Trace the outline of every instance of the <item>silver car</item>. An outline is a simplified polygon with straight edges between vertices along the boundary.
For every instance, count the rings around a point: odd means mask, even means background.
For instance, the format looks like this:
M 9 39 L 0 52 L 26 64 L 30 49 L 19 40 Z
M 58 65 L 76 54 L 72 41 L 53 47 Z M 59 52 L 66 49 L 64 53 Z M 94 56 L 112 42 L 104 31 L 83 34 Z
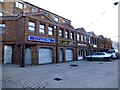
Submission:
M 108 61 L 111 60 L 112 56 L 113 55 L 108 54 L 105 52 L 98 52 L 94 53 L 92 55 L 86 56 L 86 59 L 90 61 L 91 60 L 104 60 Z

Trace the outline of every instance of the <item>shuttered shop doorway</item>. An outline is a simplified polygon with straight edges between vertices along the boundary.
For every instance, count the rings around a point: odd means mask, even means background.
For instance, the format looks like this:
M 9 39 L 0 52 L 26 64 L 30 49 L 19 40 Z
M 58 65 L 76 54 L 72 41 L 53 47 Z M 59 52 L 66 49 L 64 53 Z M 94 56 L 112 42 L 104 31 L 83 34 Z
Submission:
M 67 49 L 66 52 L 66 61 L 72 61 L 73 59 L 73 50 L 69 49 Z
M 26 48 L 25 51 L 25 64 L 27 65 L 31 65 L 32 63 L 32 52 L 30 48 Z
M 59 49 L 59 62 L 62 62 L 63 60 L 63 50 L 61 49 Z
M 53 55 L 52 51 L 53 53 L 52 49 L 48 48 L 40 48 L 39 51 L 39 64 L 41 64 L 52 63 L 53 58 L 52 57 Z
M 12 46 L 4 46 L 4 63 L 12 63 Z

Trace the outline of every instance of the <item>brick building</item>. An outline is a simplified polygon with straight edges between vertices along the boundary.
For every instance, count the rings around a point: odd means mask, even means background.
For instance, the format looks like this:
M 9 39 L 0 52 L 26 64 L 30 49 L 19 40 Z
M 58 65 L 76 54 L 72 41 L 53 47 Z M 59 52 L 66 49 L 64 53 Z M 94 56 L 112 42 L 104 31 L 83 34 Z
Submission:
M 85 30 L 84 28 L 75 29 L 71 24 L 71 21 L 65 18 L 48 11 L 31 4 L 27 2 L 21 1 L 15 1 L 13 2 L 0 2 L 0 14 L 2 21 L 1 23 L 0 21 L 0 30 L 2 37 L 2 55 L 2 62 L 5 63 L 12 63 L 24 65 L 25 64 L 30 64 L 38 65 L 36 64 L 56 63 L 63 62 L 67 61 L 78 60 L 82 59 L 87 55 L 91 54 L 91 50 L 98 51 L 105 49 L 110 49 L 111 47 L 111 42 L 106 37 L 105 41 L 99 41 L 101 42 L 105 42 L 100 44 L 101 45 L 100 47 L 97 41 L 98 40 L 102 40 L 97 38 L 100 38 L 95 36 L 90 36 Z M 99 50 L 96 49 L 96 48 L 97 44 L 99 48 Z M 104 46 L 106 47 L 102 47 L 102 45 Z

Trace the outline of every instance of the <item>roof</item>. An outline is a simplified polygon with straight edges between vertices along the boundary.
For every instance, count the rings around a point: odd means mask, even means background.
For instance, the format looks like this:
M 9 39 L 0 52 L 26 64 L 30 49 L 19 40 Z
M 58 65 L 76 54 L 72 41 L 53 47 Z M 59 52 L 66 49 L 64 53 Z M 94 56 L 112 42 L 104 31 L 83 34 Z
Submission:
M 87 34 L 86 30 L 82 27 L 81 28 L 77 28 L 76 30 L 82 33 Z
M 70 20 L 63 17 L 51 12 L 39 7 L 32 4 L 28 2 L 24 1 L 23 2 L 25 3 L 35 7 L 44 11 L 54 15 L 62 18 L 70 22 L 72 22 Z
M 91 36 L 96 36 L 94 32 L 92 31 L 86 33 Z

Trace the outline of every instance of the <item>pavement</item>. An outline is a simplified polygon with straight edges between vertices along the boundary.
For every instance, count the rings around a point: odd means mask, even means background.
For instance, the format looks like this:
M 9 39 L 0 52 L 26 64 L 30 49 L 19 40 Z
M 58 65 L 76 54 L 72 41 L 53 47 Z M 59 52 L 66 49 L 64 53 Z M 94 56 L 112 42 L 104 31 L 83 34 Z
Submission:
M 40 65 L 34 66 L 36 65 L 30 66 L 28 65 L 23 68 L 20 67 L 20 65 L 10 64 L 3 64 L 2 67 L 2 87 L 5 88 L 118 88 L 118 60 L 108 61 L 88 61 L 82 60 L 80 61 L 76 61 L 68 62 L 53 64 Z M 75 66 L 69 66 L 71 65 L 77 65 Z M 58 80 L 55 80 L 56 79 Z

